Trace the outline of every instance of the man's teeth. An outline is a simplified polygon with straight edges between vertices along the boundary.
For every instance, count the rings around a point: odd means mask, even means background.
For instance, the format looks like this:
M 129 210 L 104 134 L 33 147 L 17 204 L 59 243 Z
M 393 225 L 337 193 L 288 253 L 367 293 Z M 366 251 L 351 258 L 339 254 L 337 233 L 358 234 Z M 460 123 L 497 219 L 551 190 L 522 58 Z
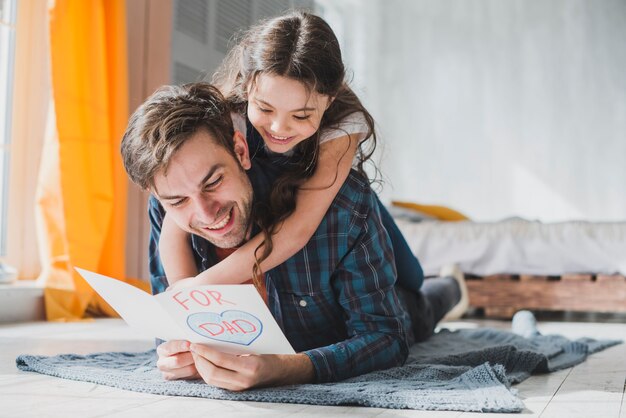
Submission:
M 226 226 L 229 221 L 231 217 L 231 212 L 229 211 L 227 215 L 223 220 L 218 223 L 206 228 L 211 230 L 215 230 L 220 229 Z

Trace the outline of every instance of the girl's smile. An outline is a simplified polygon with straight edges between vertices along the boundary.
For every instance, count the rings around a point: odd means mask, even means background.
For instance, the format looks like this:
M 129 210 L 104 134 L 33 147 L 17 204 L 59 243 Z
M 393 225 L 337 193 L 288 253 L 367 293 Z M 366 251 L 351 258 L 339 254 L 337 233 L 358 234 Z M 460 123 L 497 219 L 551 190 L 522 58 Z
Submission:
M 270 141 L 280 145 L 285 145 L 289 144 L 292 140 L 296 138 L 295 136 L 282 137 L 275 135 L 273 135 L 269 132 L 265 131 L 265 133 L 267 137 Z M 265 135 L 264 138 L 265 140 Z

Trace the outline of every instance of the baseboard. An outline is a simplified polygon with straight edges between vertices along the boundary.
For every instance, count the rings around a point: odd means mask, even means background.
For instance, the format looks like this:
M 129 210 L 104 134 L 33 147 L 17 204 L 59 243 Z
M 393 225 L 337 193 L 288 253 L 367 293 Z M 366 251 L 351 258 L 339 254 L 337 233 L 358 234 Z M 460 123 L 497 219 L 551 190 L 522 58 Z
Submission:
M 35 281 L 18 281 L 17 283 L 0 285 L 0 323 L 8 323 L 45 320 L 44 297 L 44 289 L 37 285 Z

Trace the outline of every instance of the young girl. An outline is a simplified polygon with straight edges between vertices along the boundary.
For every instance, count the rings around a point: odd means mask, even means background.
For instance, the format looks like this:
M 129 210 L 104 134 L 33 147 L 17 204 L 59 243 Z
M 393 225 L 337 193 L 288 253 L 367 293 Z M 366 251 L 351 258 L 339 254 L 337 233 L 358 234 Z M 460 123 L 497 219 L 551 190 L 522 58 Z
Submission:
M 294 12 L 268 21 L 250 29 L 239 43 L 229 54 L 213 81 L 227 97 L 232 107 L 235 128 L 246 136 L 252 158 L 277 158 L 283 163 L 278 168 L 281 173 L 273 185 L 266 210 L 257 211 L 257 219 L 262 231 L 215 266 L 199 274 L 192 255 L 188 236 L 165 216 L 159 247 L 161 259 L 169 283 L 175 287 L 205 284 L 234 284 L 260 278 L 262 273 L 279 265 L 304 247 L 316 230 L 352 167 L 363 173 L 363 165 L 371 156 L 375 147 L 374 120 L 345 81 L 345 71 L 338 42 L 332 30 L 322 18 L 308 13 Z M 386 209 L 379 202 L 383 223 L 392 238 L 399 282 L 411 290 L 419 290 L 423 280 L 422 270 Z M 228 225 L 228 214 L 211 227 L 218 230 Z

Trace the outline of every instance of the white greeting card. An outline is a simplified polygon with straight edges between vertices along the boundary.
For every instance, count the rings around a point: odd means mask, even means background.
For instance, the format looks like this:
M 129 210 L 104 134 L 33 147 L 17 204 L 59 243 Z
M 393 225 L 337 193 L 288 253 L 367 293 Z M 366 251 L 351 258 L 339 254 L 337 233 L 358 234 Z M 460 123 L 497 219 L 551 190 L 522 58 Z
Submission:
M 293 349 L 253 285 L 216 285 L 192 287 L 179 290 L 167 291 L 154 296 L 121 281 L 82 269 L 76 268 L 96 292 L 132 327 L 143 334 L 165 340 L 184 340 L 208 345 L 225 352 L 236 354 L 295 354 Z

